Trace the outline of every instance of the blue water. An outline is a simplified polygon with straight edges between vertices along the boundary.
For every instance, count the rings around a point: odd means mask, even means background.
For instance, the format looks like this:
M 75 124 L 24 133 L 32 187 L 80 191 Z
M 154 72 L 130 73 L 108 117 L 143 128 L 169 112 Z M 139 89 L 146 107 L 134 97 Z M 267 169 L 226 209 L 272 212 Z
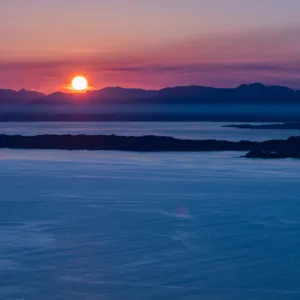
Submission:
M 158 135 L 171 136 L 179 138 L 200 139 L 219 139 L 235 141 L 246 140 L 257 141 L 261 141 L 269 139 L 284 139 L 293 136 L 300 136 L 300 130 L 259 130 L 247 129 L 225 128 L 221 126 L 228 125 L 233 123 L 207 122 L 149 122 L 62 122 L 34 122 L 32 123 L 0 123 L 0 134 L 19 134 L 26 135 L 49 134 L 105 134 L 128 135 L 138 136 L 151 134 Z M 251 123 L 255 125 L 260 123 Z
M 0 299 L 52 300 L 97 299 L 256 299 L 299 299 L 300 261 L 300 205 L 299 172 L 300 162 L 295 160 L 274 161 L 248 160 L 238 157 L 241 153 L 159 154 L 108 152 L 26 151 L 0 150 L 0 180 L 1 190 L 0 213 Z
M 0 300 L 71 300 L 118 299 L 127 300 L 154 299 L 203 300 L 262 299 L 299 299 L 300 295 L 300 216 L 299 160 L 249 160 L 238 157 L 243 153 L 131 153 L 117 152 L 0 150 Z M 193 138 L 212 137 L 237 140 L 241 136 L 258 140 L 278 134 L 288 135 L 289 131 L 255 131 L 221 128 L 218 123 L 124 123 L 13 123 L 1 124 L 2 132 L 15 134 L 60 133 L 114 133 L 140 135 L 149 133 L 180 136 Z

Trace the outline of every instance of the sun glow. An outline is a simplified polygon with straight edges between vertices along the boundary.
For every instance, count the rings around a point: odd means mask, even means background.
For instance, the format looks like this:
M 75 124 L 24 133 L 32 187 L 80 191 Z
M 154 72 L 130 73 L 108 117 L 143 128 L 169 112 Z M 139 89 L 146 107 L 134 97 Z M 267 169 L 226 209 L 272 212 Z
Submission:
M 71 85 L 73 90 L 78 91 L 86 91 L 88 88 L 88 81 L 85 77 L 81 76 L 77 76 L 73 78 L 72 81 Z

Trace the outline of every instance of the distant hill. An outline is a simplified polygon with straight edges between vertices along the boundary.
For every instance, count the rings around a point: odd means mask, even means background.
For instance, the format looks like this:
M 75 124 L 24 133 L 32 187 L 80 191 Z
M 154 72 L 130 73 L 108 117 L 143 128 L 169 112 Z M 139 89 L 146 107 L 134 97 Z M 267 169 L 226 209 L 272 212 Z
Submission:
M 0 89 L 0 104 L 18 104 L 31 103 L 36 100 L 39 99 L 46 97 L 46 95 L 42 93 L 35 91 L 28 91 L 24 89 L 18 91 L 7 89 Z
M 94 100 L 99 100 L 103 99 L 108 100 L 119 100 L 117 99 L 124 100 L 124 99 L 128 100 L 135 99 L 133 100 L 140 99 L 138 100 L 153 98 L 157 97 L 158 93 L 158 92 L 153 90 L 133 89 L 129 89 L 118 87 L 108 87 L 103 89 L 91 92 L 90 93 L 90 98 Z
M 119 87 L 109 87 L 84 93 L 67 93 L 57 92 L 47 95 L 33 91 L 26 91 L 0 90 L 0 122 L 12 121 L 16 122 L 21 121 L 177 121 L 209 121 L 232 122 L 300 122 L 300 91 L 280 86 L 266 86 L 260 83 L 253 84 L 244 84 L 236 88 L 216 88 L 200 86 L 182 86 L 172 87 L 156 90 L 131 89 Z
M 7 90 L 0 90 L 0 104 L 66 104 L 70 103 L 99 104 L 105 103 L 118 104 L 122 103 L 141 104 L 147 103 L 148 104 L 189 104 L 226 103 L 237 103 L 241 104 L 246 103 L 269 103 L 280 103 L 284 104 L 289 103 L 300 103 L 300 91 L 291 89 L 287 87 L 277 86 L 266 86 L 260 83 L 255 83 L 251 84 L 244 84 L 236 88 L 216 88 L 200 86 L 182 86 L 165 88 L 160 90 L 154 90 L 132 89 L 117 87 L 109 87 L 98 90 L 88 92 L 81 94 L 70 94 L 59 92 L 47 95 L 34 91 L 29 91 L 23 90 L 19 91 Z

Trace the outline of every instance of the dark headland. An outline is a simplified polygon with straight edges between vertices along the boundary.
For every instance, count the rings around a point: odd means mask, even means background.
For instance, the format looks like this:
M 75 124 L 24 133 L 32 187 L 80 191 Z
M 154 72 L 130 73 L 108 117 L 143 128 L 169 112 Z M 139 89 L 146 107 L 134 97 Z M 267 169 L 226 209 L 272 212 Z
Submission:
M 197 140 L 177 139 L 172 137 L 158 136 L 142 136 L 138 137 L 128 136 L 104 135 L 39 135 L 35 136 L 7 135 L 0 135 L 0 148 L 17 149 L 46 149 L 69 150 L 111 150 L 128 151 L 151 152 L 165 152 L 169 151 L 184 152 L 219 151 L 251 151 L 245 156 L 251 158 L 285 158 L 289 157 L 296 158 L 300 158 L 300 137 L 291 137 L 285 140 L 270 140 L 262 142 L 246 141 L 235 142 L 231 141 L 211 140 Z

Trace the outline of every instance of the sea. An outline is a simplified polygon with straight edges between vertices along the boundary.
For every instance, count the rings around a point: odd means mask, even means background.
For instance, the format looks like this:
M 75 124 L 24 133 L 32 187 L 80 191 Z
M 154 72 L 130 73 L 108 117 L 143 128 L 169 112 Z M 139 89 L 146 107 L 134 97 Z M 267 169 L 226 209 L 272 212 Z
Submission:
M 242 158 L 240 152 L 167 153 L 142 153 L 114 151 L 1 150 L 0 157 L 0 300 L 146 300 L 150 299 L 163 300 L 248 300 L 252 299 L 269 300 L 300 299 L 300 211 L 299 160 L 253 160 Z M 192 139 L 253 140 L 258 141 L 300 135 L 297 130 L 260 130 L 224 128 L 225 123 L 98 123 L 0 123 L 0 134 L 76 134 L 161 135 Z

